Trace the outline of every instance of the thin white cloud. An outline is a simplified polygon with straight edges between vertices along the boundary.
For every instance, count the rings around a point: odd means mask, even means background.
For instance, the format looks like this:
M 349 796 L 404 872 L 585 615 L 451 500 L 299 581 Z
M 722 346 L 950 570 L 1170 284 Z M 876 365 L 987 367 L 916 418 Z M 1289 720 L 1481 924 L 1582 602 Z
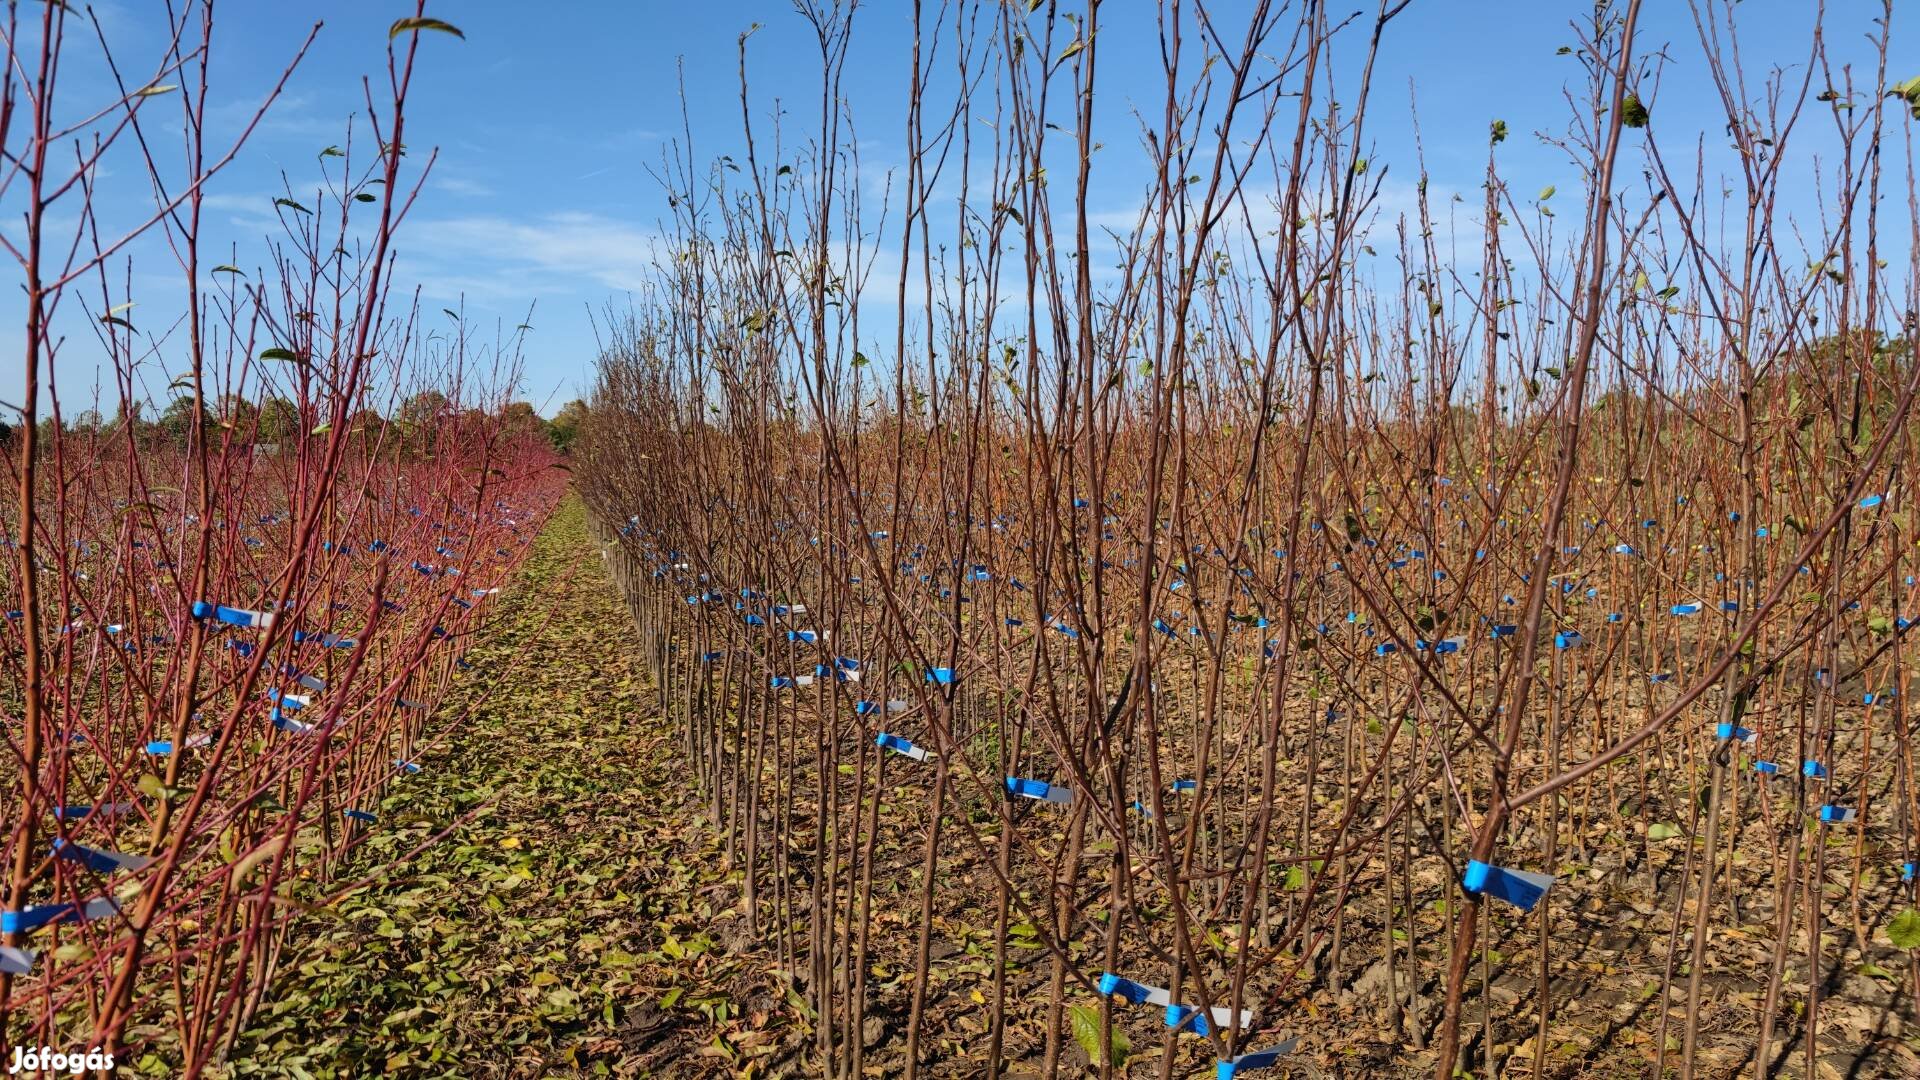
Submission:
M 284 93 L 271 103 L 253 133 L 255 137 L 297 139 L 315 142 L 315 154 L 325 145 L 343 143 L 349 137 L 349 114 L 327 115 L 317 110 L 315 97 L 309 93 Z M 264 96 L 247 96 L 243 94 L 210 106 L 207 111 L 207 127 L 216 137 L 230 140 L 238 135 L 259 111 Z
M 458 196 L 474 197 L 487 196 L 495 193 L 493 188 L 477 180 L 454 175 L 443 175 L 437 166 L 429 185 L 436 190 Z
M 659 234 L 635 223 L 588 212 L 559 212 L 523 221 L 487 215 L 408 222 L 403 240 L 418 258 L 462 268 L 464 279 L 497 281 L 524 295 L 529 278 L 564 286 L 569 291 L 639 290 L 650 278 Z

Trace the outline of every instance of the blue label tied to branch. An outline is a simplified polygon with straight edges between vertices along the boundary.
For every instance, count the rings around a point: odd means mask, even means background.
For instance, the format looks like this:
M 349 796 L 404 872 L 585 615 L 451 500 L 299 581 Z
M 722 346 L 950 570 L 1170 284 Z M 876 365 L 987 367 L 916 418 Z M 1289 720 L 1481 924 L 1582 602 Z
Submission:
M 1253 1052 L 1229 1059 L 1222 1059 L 1217 1062 L 1217 1080 L 1231 1080 L 1244 1071 L 1275 1066 L 1283 1059 L 1290 1056 L 1297 1050 L 1301 1040 L 1297 1036 L 1284 1042 L 1263 1050 Z
M 1058 804 L 1070 804 L 1073 800 L 1073 789 L 1037 780 L 1008 776 L 1005 781 L 1009 793 L 1015 795 L 1036 800 Z
M 136 872 L 152 864 L 152 859 L 146 856 L 130 855 L 90 848 L 56 837 L 52 846 L 53 852 L 61 858 L 79 862 L 96 873 L 109 874 L 120 871 Z
M 88 921 L 107 917 L 118 913 L 120 909 L 118 901 L 111 897 L 98 897 L 82 904 L 66 903 L 33 906 L 19 911 L 0 912 L 0 933 L 25 933 L 47 925 L 73 920 Z
M 1170 992 L 1166 988 L 1137 982 L 1111 973 L 1102 973 L 1098 985 L 1101 994 L 1105 996 L 1118 996 L 1133 1004 L 1164 1006 L 1170 1004 Z
M 214 604 L 204 601 L 196 601 L 191 608 L 194 619 L 204 619 L 212 617 L 219 621 L 240 627 L 267 628 L 271 626 L 274 620 L 274 613 L 269 612 L 235 608 Z
M 1236 1015 L 1232 1009 L 1224 1006 L 1216 1006 L 1204 1012 L 1195 1006 L 1169 1003 L 1165 1008 L 1164 1025 L 1178 1032 L 1187 1031 L 1197 1035 L 1206 1036 L 1215 1031 L 1225 1031 L 1232 1026 Z M 1251 1026 L 1254 1014 L 1252 1010 L 1240 1010 L 1238 1014 L 1238 1026 L 1244 1030 Z
M 902 737 L 886 733 L 880 733 L 876 738 L 876 745 L 907 757 L 913 760 L 923 762 L 929 760 L 929 752 Z
M 1522 910 L 1530 911 L 1554 883 L 1554 877 L 1546 874 L 1496 867 L 1478 860 L 1469 861 L 1462 883 L 1462 888 L 1470 894 L 1492 896 Z
M 78 820 L 97 816 L 103 818 L 129 813 L 134 810 L 134 804 L 130 802 L 122 802 L 102 805 L 79 804 L 56 807 L 53 812 L 56 820 Z
M 0 973 L 11 975 L 22 975 L 29 974 L 35 961 L 37 954 L 32 951 L 8 946 L 0 947 Z
M 162 740 L 147 743 L 145 749 L 148 754 L 154 756 L 166 756 L 172 754 L 175 749 L 175 745 L 172 741 Z M 201 733 L 189 737 L 179 747 L 183 750 L 189 750 L 203 747 L 211 743 L 213 737 L 208 733 Z

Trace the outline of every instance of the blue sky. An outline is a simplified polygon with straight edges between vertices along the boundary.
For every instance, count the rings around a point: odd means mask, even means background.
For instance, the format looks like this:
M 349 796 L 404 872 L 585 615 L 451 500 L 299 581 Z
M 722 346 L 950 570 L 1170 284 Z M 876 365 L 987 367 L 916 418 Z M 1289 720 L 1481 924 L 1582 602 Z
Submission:
M 757 114 L 767 118 L 776 96 L 789 99 L 789 123 L 810 124 L 819 87 L 809 30 L 786 0 L 711 0 L 701 4 L 597 1 L 540 5 L 472 0 L 430 10 L 463 29 L 466 40 L 427 35 L 409 119 L 409 153 L 436 146 L 440 156 L 425 195 L 400 234 L 400 281 L 421 286 L 427 310 L 460 305 L 484 329 L 531 321 L 523 395 L 548 413 L 589 388 L 595 347 L 590 315 L 644 282 L 666 200 L 647 167 L 657 166 L 681 127 L 679 80 L 684 69 L 691 125 L 702 158 L 741 151 L 735 41 L 752 22 L 765 24 L 750 43 Z M 1560 93 L 1581 74 L 1556 48 L 1573 40 L 1568 21 L 1591 11 L 1591 2 L 1416 0 L 1391 29 L 1376 75 L 1371 131 L 1373 166 L 1391 168 L 1387 194 L 1410 192 L 1415 175 L 1410 100 L 1417 102 L 1431 183 L 1438 192 L 1473 191 L 1482 179 L 1490 120 L 1504 119 L 1514 135 L 1499 149 L 1503 172 L 1516 192 L 1578 182 L 1561 154 L 1533 134 L 1564 129 L 1569 108 Z M 217 262 L 233 243 L 241 266 L 260 266 L 283 174 L 297 192 L 314 184 L 321 148 L 343 141 L 348 117 L 363 107 L 360 76 L 383 77 L 387 27 L 413 5 L 379 0 L 305 4 L 288 1 L 222 5 L 213 57 L 216 114 L 231 129 L 257 102 L 320 16 L 326 23 L 281 100 L 241 157 L 209 190 Z M 1123 217 L 1136 203 L 1144 172 L 1131 108 L 1157 102 L 1158 46 L 1147 0 L 1109 0 L 1104 9 L 1101 154 L 1092 191 L 1096 211 Z M 907 3 L 869 0 L 858 18 L 848 89 L 866 164 L 876 174 L 900 164 L 910 31 Z M 1718 104 L 1707 88 L 1691 16 L 1679 0 L 1647 2 L 1640 48 L 1668 48 L 1670 59 L 1653 109 L 1662 145 L 1690 154 L 1696 139 L 1720 145 Z M 1805 0 L 1751 0 L 1737 7 L 1749 66 L 1803 63 L 1812 15 Z M 96 4 L 118 53 L 147 64 L 161 21 L 158 3 Z M 1827 37 L 1837 57 L 1872 67 L 1866 35 L 1878 5 L 1843 0 L 1829 5 Z M 100 353 L 82 319 L 75 319 L 57 371 L 66 401 L 88 397 Z M 150 242 L 129 249 L 136 300 L 148 280 L 162 309 L 172 267 L 164 247 Z M 70 100 L 94 104 L 105 87 L 97 61 L 79 55 L 71 66 Z M 136 218 L 152 203 L 141 188 L 102 182 L 109 217 Z M 145 383 L 163 395 L 168 341 Z M 1222 2 L 1215 17 L 1231 25 L 1244 4 Z M 20 384 L 17 361 L 0 385 L 9 399 Z M 18 228 L 14 211 L 0 229 Z

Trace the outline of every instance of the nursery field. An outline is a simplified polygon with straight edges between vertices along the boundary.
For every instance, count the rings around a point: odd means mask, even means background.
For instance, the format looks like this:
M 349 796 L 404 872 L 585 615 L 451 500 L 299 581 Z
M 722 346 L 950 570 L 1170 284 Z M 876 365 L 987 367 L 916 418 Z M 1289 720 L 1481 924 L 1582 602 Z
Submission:
M 600 117 L 555 107 L 509 152 L 490 147 L 520 97 L 432 113 L 493 170 L 541 163 L 537 218 L 471 213 L 427 222 L 424 264 L 397 254 L 438 157 L 417 125 L 416 64 L 472 43 L 416 0 L 378 38 L 345 134 L 299 150 L 306 180 L 279 171 L 265 246 L 239 246 L 201 216 L 244 146 L 283 97 L 319 26 L 243 114 L 212 89 L 213 3 L 166 5 L 139 78 L 109 49 L 123 35 L 68 3 L 9 8 L 0 106 L 0 248 L 18 261 L 25 327 L 18 402 L 0 394 L 0 727 L 18 774 L 0 799 L 0 1023 L 25 1073 L 213 1077 L 1557 1078 L 1920 1077 L 1920 798 L 1914 764 L 1920 369 L 1920 78 L 1900 69 L 1893 7 L 1815 14 L 1811 37 L 1729 2 L 1574 4 L 1552 54 L 1496 73 L 1508 104 L 1562 103 L 1555 127 L 1446 116 L 1435 146 L 1406 57 L 1410 0 L 1336 13 L 1317 3 L 796 3 L 732 38 L 721 112 L 710 61 L 681 65 L 679 114 L 649 100 L 644 229 L 566 207 L 564 128 Z M 588 310 L 579 400 L 543 421 L 527 387 L 533 323 L 476 325 L 466 303 L 552 282 L 584 251 L 622 306 Z M 102 100 L 50 106 L 74 52 L 91 48 L 78 87 Z M 537 60 L 537 27 L 467 75 Z M 456 171 L 436 190 L 481 207 L 489 186 Z
M 1138 212 L 1098 214 L 1087 184 L 1115 150 L 1097 137 L 1099 13 L 977 4 L 916 23 L 903 174 L 876 191 L 849 121 L 832 109 L 812 128 L 743 108 L 744 153 L 712 165 L 679 146 L 659 177 L 672 214 L 653 282 L 605 340 L 573 477 L 608 546 L 684 777 L 732 875 L 703 951 L 767 953 L 803 1005 L 805 1045 L 790 1062 L 758 1040 L 733 1065 L 822 1076 L 1908 1076 L 1920 1072 L 1913 1000 L 1920 974 L 1909 677 L 1916 580 L 1910 475 L 1916 364 L 1912 179 L 1877 166 L 1920 114 L 1915 82 L 1808 84 L 1749 108 L 1732 12 L 1717 5 L 1685 53 L 1721 89 L 1734 159 L 1668 132 L 1651 97 L 1667 53 L 1638 41 L 1641 4 L 1623 2 L 1574 20 L 1569 128 L 1536 136 L 1571 159 L 1575 181 L 1530 195 L 1503 180 L 1508 124 L 1488 124 L 1480 189 L 1437 197 L 1423 170 L 1392 212 L 1367 126 L 1370 77 L 1404 3 L 1340 23 L 1261 5 L 1229 34 L 1211 11 L 1158 10 L 1162 111 L 1139 115 Z M 820 44 L 819 98 L 841 101 L 857 16 L 806 4 L 801 19 Z M 741 96 L 752 103 L 759 52 L 741 38 Z M 1834 199 L 1803 213 L 1806 175 Z
M 481 344 L 465 329 L 423 331 L 417 298 L 393 287 L 393 237 L 426 171 L 404 163 L 399 141 L 421 20 L 401 19 L 383 39 L 393 81 L 360 121 L 376 134 L 356 151 L 318 147 L 318 193 L 258 201 L 279 216 L 280 234 L 227 264 L 202 256 L 204 196 L 285 85 L 285 74 L 226 145 L 208 141 L 210 4 L 166 8 L 167 34 L 149 43 L 160 78 L 125 84 L 91 17 L 61 3 L 8 11 L 2 113 L 4 246 L 19 270 L 18 393 L 7 391 L 0 443 L 7 489 L 0 524 L 0 730 L 15 771 L 0 800 L 4 856 L 0 911 L 0 1015 L 11 1071 L 25 1075 L 206 1075 L 277 994 L 274 985 L 289 931 L 301 918 L 327 918 L 369 843 L 391 844 L 381 806 L 458 727 L 465 686 L 482 676 L 466 654 L 494 640 L 495 608 L 565 490 L 564 462 L 530 406 L 512 401 L 518 360 L 513 343 Z M 124 167 L 138 194 L 109 199 L 100 183 Z M 75 361 L 94 363 L 90 396 L 80 397 Z M 136 249 L 177 277 L 132 268 Z M 92 73 L 61 83 L 67 59 Z
M 818 817 L 817 745 L 791 754 L 787 780 L 772 748 L 765 782 L 783 809 L 763 812 L 797 834 L 751 873 L 723 796 L 688 773 L 684 702 L 712 680 L 669 659 L 664 686 L 642 647 L 606 648 L 634 632 L 619 577 L 646 627 L 663 628 L 689 606 L 627 560 L 612 526 L 592 538 L 583 505 L 570 500 L 538 540 L 504 598 L 491 642 L 466 654 L 486 680 L 458 686 L 445 706 L 465 718 L 457 735 L 417 758 L 425 768 L 377 808 L 391 827 L 354 854 L 345 876 L 368 875 L 286 945 L 275 997 L 233 1051 L 234 1075 L 611 1076 L 815 1075 L 819 1025 L 803 972 L 818 868 L 839 876 L 837 918 L 855 896 L 870 931 L 858 1028 L 864 1076 L 901 1075 L 917 983 L 926 1075 L 977 1076 L 994 994 L 1002 994 L 1007 1076 L 1043 1075 L 1052 962 L 1043 931 L 1017 910 L 1047 895 L 1072 822 L 1013 817 L 1041 853 L 1031 865 L 1010 857 L 1015 912 L 995 925 L 997 816 L 1007 804 L 961 755 L 991 757 L 979 727 L 957 741 L 934 890 L 923 889 L 930 769 L 905 757 L 884 764 L 861 748 L 867 732 L 904 731 L 927 743 L 911 707 L 844 734 L 846 759 L 832 768 L 850 811 L 863 779 L 882 794 L 864 825 L 847 825 L 852 867 L 834 870 L 804 842 Z M 1468 1023 L 1515 1032 L 1490 1049 L 1507 1068 L 1523 1070 L 1543 952 L 1552 961 L 1549 1075 L 1639 1076 L 1656 1060 L 1662 997 L 1678 1036 L 1688 962 L 1670 913 L 1687 876 L 1699 814 L 1652 763 L 1597 784 L 1568 816 L 1544 951 L 1526 918 L 1495 910 L 1471 979 Z M 1391 903 L 1354 895 L 1383 884 L 1359 874 L 1324 940 L 1280 1001 L 1305 1037 L 1290 1066 L 1301 1075 L 1422 1075 L 1433 1060 L 1412 1035 L 1415 1014 L 1435 1020 L 1451 881 L 1408 844 Z M 1833 873 L 1833 953 L 1823 980 L 1817 1066 L 1831 1076 L 1907 1076 L 1917 1065 L 1903 1023 L 1909 954 L 1879 935 L 1909 902 L 1897 872 L 1867 870 L 1855 894 Z M 1769 905 L 1778 886 L 1766 819 L 1787 803 L 1755 782 L 1742 789 L 1760 804 L 1720 878 L 1731 900 L 1705 956 L 1698 1063 L 1705 1076 L 1741 1072 L 1753 1059 L 1776 931 Z M 1105 839 L 1091 820 L 1078 862 L 1086 879 L 1108 875 L 1123 844 L 1144 879 L 1157 841 L 1138 810 L 1124 833 Z M 1324 706 L 1301 699 L 1281 728 L 1291 746 L 1322 740 L 1330 795 L 1341 792 L 1342 736 L 1325 734 Z M 1162 1018 L 1114 1009 L 1112 1034 L 1135 1075 L 1152 1070 Z M 1153 951 L 1125 941 L 1110 957 L 1085 938 L 1065 950 L 1091 983 L 1102 967 L 1152 971 Z M 1079 1033 L 1099 1010 L 1099 991 L 1069 975 L 1063 999 Z M 833 692 L 794 686 L 786 723 L 813 725 Z M 1176 1076 L 1211 1067 L 1204 1039 L 1187 1035 L 1175 1049 Z M 1163 803 L 1172 836 L 1190 820 L 1192 791 L 1170 781 Z M 885 674 L 841 685 L 843 710 L 882 696 Z M 1275 866 L 1274 885 L 1282 899 L 1304 903 L 1312 879 Z M 1793 1065 L 1806 1029 L 1782 1026 L 1775 1064 Z M 1079 1074 L 1094 1057 L 1077 1039 L 1063 1047 L 1061 1069 Z M 1106 897 L 1089 882 L 1086 925 L 1101 933 Z M 794 664 L 782 631 L 774 643 L 728 642 Z M 1363 722 L 1349 735 L 1359 747 L 1384 743 L 1384 732 Z M 1865 842 L 1891 860 L 1898 839 L 1875 831 Z M 1805 979 L 1803 958 L 1789 955 L 1781 979 Z M 930 933 L 923 978 L 916 969 L 920 925 Z M 648 641 L 674 655 L 698 641 Z M 969 603 L 987 603 L 988 584 L 975 580 Z M 915 694 L 914 680 L 894 677 L 892 693 Z M 1673 743 L 1674 772 L 1693 739 Z M 1846 859 L 1857 836 L 1832 845 Z M 750 872 L 761 895 L 747 908 Z
M 1898 554 L 1829 561 L 1749 543 L 1792 594 L 1729 587 L 1743 542 L 1712 486 L 1654 478 L 1616 526 L 1575 510 L 1537 627 L 1491 563 L 1546 493 L 1517 476 L 1483 499 L 1461 482 L 1378 488 L 1381 508 L 1262 542 L 1196 530 L 1149 543 L 1134 480 L 1118 495 L 967 515 L 859 503 L 754 524 L 704 511 L 705 499 L 745 505 L 752 484 L 798 484 L 797 473 L 726 465 L 724 448 L 702 443 L 660 484 L 712 476 L 653 537 L 631 520 L 609 532 L 703 817 L 720 834 L 749 932 L 716 918 L 699 946 L 792 972 L 814 1021 L 808 1050 L 872 1074 L 972 1075 L 998 1052 L 1009 1076 L 1079 1070 L 1104 1058 L 1132 1073 L 1210 1069 L 1236 1021 L 1256 1047 L 1282 1039 L 1295 1073 L 1431 1074 L 1448 992 L 1449 949 L 1469 917 L 1479 924 L 1457 993 L 1468 1072 L 1632 1076 L 1685 1059 L 1704 1076 L 1768 1070 L 1843 1076 L 1911 1075 L 1912 887 L 1903 641 L 1909 592 Z M 1498 776 L 1489 742 L 1519 671 L 1538 676 L 1536 706 Z M 1489 864 L 1515 881 L 1464 887 L 1472 842 L 1503 789 L 1511 816 Z M 1818 635 L 1836 578 L 1868 572 L 1832 636 Z M 1209 1031 L 1176 1033 L 1165 1005 L 1184 999 L 1209 1012 Z M 983 501 L 1033 475 L 1020 466 L 981 480 Z M 1744 647 L 1742 609 L 1761 609 L 1770 631 Z M 1862 538 L 1897 530 L 1891 514 L 1859 523 Z M 1693 938 L 1703 878 L 1712 884 L 1705 931 Z M 675 506 L 658 488 L 625 506 Z M 1795 555 L 1815 570 L 1779 573 Z

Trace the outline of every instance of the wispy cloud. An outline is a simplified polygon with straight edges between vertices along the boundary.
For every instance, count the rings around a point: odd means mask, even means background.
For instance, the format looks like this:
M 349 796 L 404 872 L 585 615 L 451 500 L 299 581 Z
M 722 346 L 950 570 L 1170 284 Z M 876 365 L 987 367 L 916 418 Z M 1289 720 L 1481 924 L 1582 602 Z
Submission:
M 312 94 L 286 93 L 274 100 L 254 130 L 255 137 L 313 142 L 316 155 L 323 145 L 346 142 L 350 132 L 350 118 L 355 110 L 330 115 L 317 106 Z M 259 111 L 265 97 L 238 96 L 210 106 L 207 111 L 207 127 L 217 138 L 232 139 L 238 136 Z
M 513 294 L 527 296 L 529 281 L 542 282 L 568 292 L 632 291 L 640 289 L 650 277 L 659 237 L 654 230 L 636 223 L 587 212 L 558 212 L 527 220 L 489 215 L 426 220 L 407 224 L 407 246 L 443 268 L 458 268 L 458 278 L 506 285 Z M 431 285 L 434 275 L 427 273 L 421 279 Z
M 607 150 L 615 150 L 630 149 L 650 145 L 659 141 L 664 137 L 661 132 L 653 129 L 636 127 L 608 132 L 599 141 L 600 148 Z
M 430 185 L 437 191 L 463 197 L 480 197 L 495 194 L 494 189 L 488 185 L 472 178 L 455 175 L 444 174 L 436 168 Z

